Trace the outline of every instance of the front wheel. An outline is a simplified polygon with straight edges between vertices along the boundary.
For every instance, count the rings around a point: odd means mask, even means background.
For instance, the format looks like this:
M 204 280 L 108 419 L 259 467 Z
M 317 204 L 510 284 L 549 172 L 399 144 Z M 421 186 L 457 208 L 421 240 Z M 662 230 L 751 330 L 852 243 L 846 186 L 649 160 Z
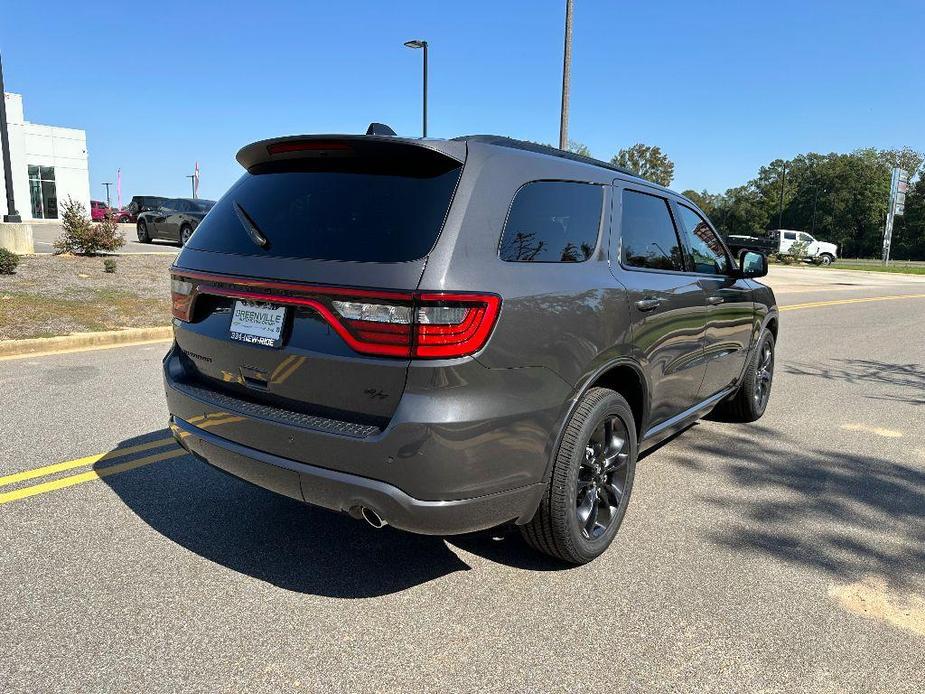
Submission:
M 137 224 L 137 238 L 140 243 L 147 243 L 151 241 L 150 236 L 147 230 L 146 224 L 144 220 L 140 220 Z
M 628 505 L 634 477 L 637 450 L 636 429 L 632 411 L 625 399 L 613 390 L 592 387 L 581 399 L 568 423 L 547 481 L 547 490 L 533 519 L 520 529 L 527 544 L 543 553 L 572 564 L 584 564 L 601 555 L 611 544 L 621 524 Z
M 191 227 L 185 224 L 180 231 L 180 245 L 184 247 L 187 243 L 193 232 Z
M 746 368 L 742 383 L 736 393 L 729 399 L 718 405 L 715 411 L 725 421 L 746 423 L 756 421 L 764 414 L 769 400 L 773 378 L 775 341 L 773 334 L 765 330 L 760 338 Z
M 823 254 L 818 257 L 817 263 L 819 266 L 826 267 L 830 266 L 834 262 L 834 258 L 829 254 Z

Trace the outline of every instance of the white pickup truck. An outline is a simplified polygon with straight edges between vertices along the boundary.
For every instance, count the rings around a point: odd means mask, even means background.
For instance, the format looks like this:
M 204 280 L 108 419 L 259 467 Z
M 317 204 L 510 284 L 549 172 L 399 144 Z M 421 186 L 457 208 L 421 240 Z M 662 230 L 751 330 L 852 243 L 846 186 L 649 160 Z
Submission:
M 742 249 L 757 250 L 767 254 L 778 253 L 785 254 L 792 253 L 791 248 L 796 244 L 804 244 L 803 259 L 819 265 L 827 266 L 832 264 L 837 258 L 837 245 L 817 240 L 808 233 L 796 230 L 778 229 L 769 231 L 766 237 L 743 236 L 731 235 L 727 237 L 727 243 L 734 254 L 738 255 Z

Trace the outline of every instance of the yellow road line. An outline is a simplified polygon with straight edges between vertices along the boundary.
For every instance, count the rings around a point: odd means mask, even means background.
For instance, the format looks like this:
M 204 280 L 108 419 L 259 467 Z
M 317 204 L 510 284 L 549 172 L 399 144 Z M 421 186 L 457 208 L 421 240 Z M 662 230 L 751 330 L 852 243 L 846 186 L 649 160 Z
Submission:
M 123 472 L 161 461 L 179 457 L 186 455 L 186 450 L 171 450 L 129 461 L 97 469 L 18 489 L 0 494 L 0 505 L 51 491 L 68 487 L 98 479 Z
M 28 470 L 0 477 L 0 487 L 34 478 L 52 474 L 95 463 L 101 461 L 113 459 L 139 452 L 165 446 L 174 443 L 174 439 L 169 437 L 125 448 L 118 448 L 106 453 L 94 455 Z
M 19 360 L 27 359 L 31 357 L 37 358 L 49 356 L 113 349 L 124 347 L 133 347 L 149 345 L 154 345 L 173 341 L 172 337 L 167 338 L 158 338 L 111 344 L 87 346 L 39 351 L 30 353 L 26 353 L 7 355 L 0 355 L 0 361 Z
M 801 309 L 848 304 L 909 299 L 925 298 L 925 294 L 909 294 L 905 295 L 899 295 L 861 298 L 835 300 L 812 302 L 782 306 L 778 307 L 780 311 L 794 310 Z

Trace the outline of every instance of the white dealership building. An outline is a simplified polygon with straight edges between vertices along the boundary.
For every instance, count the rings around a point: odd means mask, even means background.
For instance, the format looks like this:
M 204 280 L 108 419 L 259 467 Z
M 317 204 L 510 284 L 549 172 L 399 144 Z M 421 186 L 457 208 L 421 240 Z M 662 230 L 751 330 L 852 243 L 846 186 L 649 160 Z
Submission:
M 24 221 L 58 219 L 60 215 L 60 205 L 68 196 L 83 203 L 89 213 L 90 191 L 86 134 L 84 130 L 36 124 L 25 120 L 22 95 L 14 93 L 4 93 L 8 126 L 11 169 L 16 208 Z M 0 170 L 0 218 L 7 213 L 6 204 L 5 177 Z

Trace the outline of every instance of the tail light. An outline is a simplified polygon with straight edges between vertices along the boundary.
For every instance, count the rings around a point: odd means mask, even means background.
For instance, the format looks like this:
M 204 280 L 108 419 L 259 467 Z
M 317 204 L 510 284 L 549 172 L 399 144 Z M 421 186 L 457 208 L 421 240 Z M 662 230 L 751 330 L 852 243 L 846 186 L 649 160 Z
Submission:
M 172 316 L 183 321 L 189 321 L 191 313 L 193 294 L 192 295 L 193 285 L 191 282 L 174 277 L 171 277 Z
M 475 353 L 484 346 L 494 326 L 500 308 L 501 298 L 490 294 L 415 292 L 410 305 L 382 303 L 368 299 L 361 301 L 332 300 L 333 308 L 357 342 L 350 345 L 358 352 L 370 354 L 383 354 L 383 348 L 401 348 L 403 356 L 419 358 L 455 358 Z
M 379 356 L 442 359 L 466 356 L 479 351 L 487 342 L 500 312 L 501 298 L 495 294 L 459 292 L 406 292 L 358 290 L 238 278 L 185 271 L 172 277 L 173 315 L 183 321 L 190 321 L 194 295 L 203 294 L 276 304 L 309 307 L 322 316 L 350 347 L 358 353 Z M 204 280 L 194 285 L 189 279 Z

